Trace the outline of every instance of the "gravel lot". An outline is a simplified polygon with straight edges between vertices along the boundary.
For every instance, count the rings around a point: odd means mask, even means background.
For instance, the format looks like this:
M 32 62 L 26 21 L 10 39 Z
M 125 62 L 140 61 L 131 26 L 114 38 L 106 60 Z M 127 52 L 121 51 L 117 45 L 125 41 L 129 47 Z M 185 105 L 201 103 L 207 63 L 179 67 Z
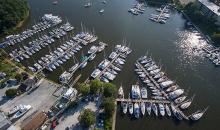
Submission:
M 48 110 L 53 104 L 56 100 L 57 98 L 54 96 L 53 95 L 54 91 L 56 90 L 58 86 L 49 82 L 46 80 L 42 79 L 40 82 L 40 83 L 39 87 L 31 92 L 28 92 L 20 96 L 10 100 L 4 99 L 3 101 L 3 92 L 1 92 L 6 90 L 0 90 L 0 95 L 1 96 L 0 101 L 0 109 L 6 113 L 15 106 L 20 104 L 27 105 L 31 105 L 32 107 L 32 109 L 30 110 L 22 117 L 15 122 L 16 125 L 20 125 L 22 121 L 23 122 L 28 121 L 31 117 L 33 115 L 39 111 L 48 111 Z
M 83 102 L 79 104 L 79 106 L 75 109 L 70 110 L 64 113 L 62 117 L 60 118 L 59 122 L 60 124 L 54 129 L 57 130 L 65 130 L 67 126 L 68 127 L 74 126 L 70 129 L 73 130 L 81 130 L 81 129 L 78 124 L 79 123 L 78 118 L 78 117 L 80 113 L 83 109 L 87 109 L 88 108 L 95 112 L 96 111 L 97 111 L 96 103 L 92 102 Z

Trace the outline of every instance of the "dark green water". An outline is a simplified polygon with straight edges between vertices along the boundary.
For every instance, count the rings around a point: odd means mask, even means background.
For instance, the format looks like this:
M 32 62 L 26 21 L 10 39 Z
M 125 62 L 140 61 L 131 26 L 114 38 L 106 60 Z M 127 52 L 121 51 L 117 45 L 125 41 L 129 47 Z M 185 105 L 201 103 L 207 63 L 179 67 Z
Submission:
M 177 82 L 183 89 L 189 89 L 189 97 L 196 93 L 196 96 L 192 104 L 186 113 L 190 113 L 203 108 L 210 106 L 210 108 L 201 120 L 195 123 L 191 123 L 183 121 L 177 122 L 171 118 L 145 117 L 138 120 L 133 120 L 127 116 L 122 116 L 118 112 L 117 117 L 116 130 L 126 130 L 130 129 L 143 130 L 205 130 L 218 130 L 218 123 L 220 120 L 220 105 L 218 99 L 220 99 L 220 88 L 219 86 L 220 82 L 219 78 L 220 74 L 219 68 L 217 68 L 210 62 L 201 56 L 201 54 L 193 53 L 192 48 L 194 46 L 199 47 L 200 43 L 194 39 L 195 35 L 188 32 L 185 27 L 185 19 L 179 13 L 174 10 L 171 13 L 171 17 L 166 24 L 162 25 L 154 23 L 148 20 L 150 14 L 155 12 L 156 7 L 148 6 L 144 14 L 136 16 L 129 14 L 127 10 L 133 5 L 134 1 L 132 0 L 107 0 L 107 4 L 103 5 L 100 0 L 92 0 L 92 8 L 84 8 L 85 0 L 59 0 L 58 5 L 52 5 L 53 0 L 29 0 L 31 11 L 31 15 L 27 25 L 23 27 L 25 28 L 31 25 L 46 13 L 51 13 L 62 16 L 63 20 L 68 20 L 77 29 L 73 32 L 78 32 L 82 29 L 80 26 L 81 22 L 89 29 L 92 31 L 94 29 L 97 35 L 101 41 L 108 43 L 109 47 L 105 49 L 105 54 L 99 54 L 83 71 L 79 71 L 74 75 L 82 74 L 81 81 L 84 81 L 91 73 L 94 67 L 103 59 L 105 55 L 108 56 L 116 44 L 120 44 L 125 38 L 127 42 L 129 42 L 133 52 L 128 58 L 122 72 L 119 74 L 114 82 L 118 85 L 122 83 L 127 95 L 131 87 L 138 79 L 134 72 L 134 63 L 137 58 L 143 55 L 148 51 L 156 61 L 160 63 L 169 77 Z M 25 65 L 34 63 L 34 60 L 44 55 L 49 49 L 45 48 L 33 58 L 24 62 Z M 63 70 L 59 68 L 47 77 L 51 79 L 57 81 L 59 75 Z M 63 69 L 70 67 L 74 61 L 68 61 L 63 67 Z M 105 11 L 101 16 L 98 12 L 104 7 Z M 59 45 L 59 41 L 50 48 L 52 49 Z M 86 52 L 87 48 L 82 50 Z

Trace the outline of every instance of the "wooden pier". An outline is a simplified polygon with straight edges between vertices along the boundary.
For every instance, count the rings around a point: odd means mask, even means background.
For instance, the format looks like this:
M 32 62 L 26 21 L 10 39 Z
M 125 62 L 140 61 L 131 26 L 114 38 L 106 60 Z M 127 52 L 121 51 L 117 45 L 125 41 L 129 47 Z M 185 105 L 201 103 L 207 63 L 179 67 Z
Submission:
M 139 103 L 143 102 L 147 103 L 145 102 L 152 103 L 159 103 L 157 104 L 161 103 L 164 104 L 168 104 L 172 103 L 168 100 L 160 100 L 146 99 L 129 99 L 117 98 L 116 101 L 119 102 L 128 102 L 137 103 L 135 102 Z
M 147 76 L 153 83 L 157 88 L 158 89 L 160 90 L 162 94 L 167 100 L 168 101 L 175 106 L 176 110 L 182 115 L 184 119 L 188 120 L 190 118 L 184 114 L 178 107 L 177 104 L 174 103 L 168 96 L 160 87 L 160 85 L 156 82 L 152 76 L 150 76 L 150 75 L 142 65 L 137 61 L 138 62 L 136 62 Z

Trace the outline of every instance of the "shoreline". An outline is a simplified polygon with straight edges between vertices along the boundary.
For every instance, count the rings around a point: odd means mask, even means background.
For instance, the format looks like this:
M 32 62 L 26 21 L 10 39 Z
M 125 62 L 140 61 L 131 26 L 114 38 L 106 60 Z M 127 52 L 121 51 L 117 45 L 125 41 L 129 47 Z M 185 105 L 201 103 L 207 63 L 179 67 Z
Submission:
M 5 36 L 10 35 L 15 32 L 19 30 L 17 29 L 20 29 L 28 19 L 30 15 L 30 8 L 22 21 L 18 22 L 16 26 L 9 29 L 7 33 L 6 31 L 6 35 L 5 33 L 0 34 L 0 41 L 2 41 L 3 40 Z

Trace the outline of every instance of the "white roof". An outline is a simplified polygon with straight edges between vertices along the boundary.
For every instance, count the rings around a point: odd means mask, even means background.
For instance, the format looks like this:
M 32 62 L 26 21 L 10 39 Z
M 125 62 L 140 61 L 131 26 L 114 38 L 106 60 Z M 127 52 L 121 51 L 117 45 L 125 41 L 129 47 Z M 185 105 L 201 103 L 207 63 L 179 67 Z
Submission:
M 198 1 L 208 8 L 208 9 L 217 15 L 220 16 L 220 12 L 217 10 L 219 10 L 219 6 L 207 0 L 198 0 Z

